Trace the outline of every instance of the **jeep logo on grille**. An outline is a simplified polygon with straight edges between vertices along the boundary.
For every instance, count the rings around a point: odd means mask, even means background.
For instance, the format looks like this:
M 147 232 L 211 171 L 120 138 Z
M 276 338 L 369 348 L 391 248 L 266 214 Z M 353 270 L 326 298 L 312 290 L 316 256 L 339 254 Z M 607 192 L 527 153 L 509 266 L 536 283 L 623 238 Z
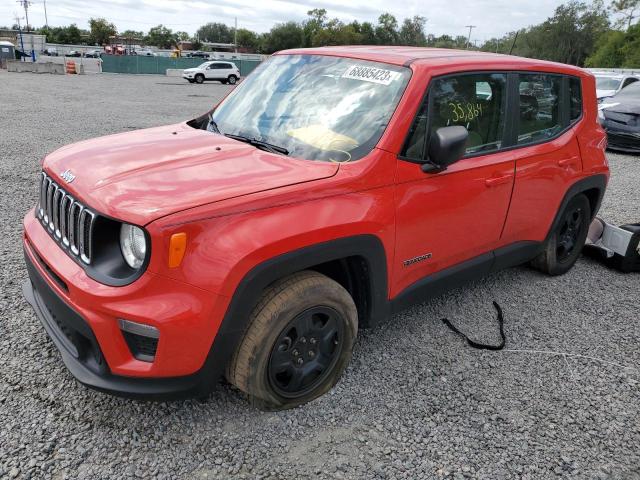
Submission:
M 66 183 L 70 183 L 77 177 L 70 171 L 72 170 L 68 169 L 66 170 L 60 174 L 60 176 Z

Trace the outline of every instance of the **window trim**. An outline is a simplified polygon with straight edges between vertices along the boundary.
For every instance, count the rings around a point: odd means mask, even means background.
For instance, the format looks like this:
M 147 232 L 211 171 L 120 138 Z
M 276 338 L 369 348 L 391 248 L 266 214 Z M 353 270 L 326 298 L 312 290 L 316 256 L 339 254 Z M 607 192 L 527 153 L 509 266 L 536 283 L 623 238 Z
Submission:
M 429 82 L 419 103 L 418 109 L 406 134 L 402 147 L 401 152 L 405 151 L 407 144 L 410 139 L 411 129 L 423 103 L 428 100 L 425 138 L 422 148 L 422 159 L 409 158 L 400 153 L 396 156 L 400 160 L 416 164 L 424 164 L 426 160 L 427 150 L 429 142 L 433 105 L 432 106 L 433 97 L 429 95 L 435 81 L 442 79 L 464 75 L 480 75 L 503 74 L 507 76 L 506 91 L 505 126 L 503 130 L 502 147 L 491 151 L 474 153 L 463 156 L 462 160 L 525 148 L 550 142 L 558 138 L 581 122 L 584 118 L 584 109 L 583 84 L 582 77 L 563 73 L 532 70 L 471 70 L 445 74 L 432 77 Z M 562 81 L 560 91 L 561 99 L 559 117 L 562 121 L 563 128 L 553 136 L 539 141 L 523 144 L 517 144 L 517 140 L 519 125 L 519 79 L 522 74 L 528 74 L 547 75 L 561 77 Z M 579 81 L 581 96 L 581 105 L 580 116 L 572 122 L 570 117 L 571 113 L 569 89 L 569 82 L 572 77 Z

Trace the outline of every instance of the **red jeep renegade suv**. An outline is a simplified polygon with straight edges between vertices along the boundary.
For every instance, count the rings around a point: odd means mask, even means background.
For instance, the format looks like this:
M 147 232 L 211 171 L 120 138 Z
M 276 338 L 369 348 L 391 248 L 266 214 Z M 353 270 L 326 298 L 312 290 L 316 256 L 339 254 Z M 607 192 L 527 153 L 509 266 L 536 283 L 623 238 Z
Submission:
M 24 219 L 24 249 L 29 278 L 23 290 L 75 378 L 91 387 L 119 394 L 148 396 L 205 395 L 223 375 L 263 408 L 288 408 L 319 397 L 335 384 L 349 362 L 357 330 L 462 282 L 525 262 L 553 276 L 568 271 L 576 261 L 607 184 L 608 168 L 604 153 L 606 135 L 598 124 L 594 76 L 575 67 L 500 55 L 436 49 L 361 46 L 292 50 L 273 55 L 208 114 L 185 123 L 107 136 L 64 147 L 44 158 L 38 206 Z

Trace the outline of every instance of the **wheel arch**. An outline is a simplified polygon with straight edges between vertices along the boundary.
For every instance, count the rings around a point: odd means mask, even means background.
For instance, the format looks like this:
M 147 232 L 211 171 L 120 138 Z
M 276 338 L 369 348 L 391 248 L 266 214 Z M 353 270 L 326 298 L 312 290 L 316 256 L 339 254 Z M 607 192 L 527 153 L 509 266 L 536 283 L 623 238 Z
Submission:
M 606 189 L 607 181 L 607 176 L 603 174 L 599 174 L 584 178 L 572 184 L 565 194 L 556 213 L 555 217 L 547 234 L 545 241 L 548 241 L 550 237 L 557 227 L 561 219 L 564 210 L 571 199 L 579 194 L 584 194 L 589 201 L 591 209 L 591 220 L 593 220 L 598 212 Z
M 219 376 L 226 366 L 247 328 L 251 311 L 266 287 L 281 278 L 303 270 L 313 270 L 326 275 L 341 284 L 354 297 L 361 326 L 372 326 L 390 314 L 390 304 L 388 300 L 388 283 L 386 254 L 382 241 L 376 235 L 362 234 L 328 241 L 312 245 L 276 256 L 260 263 L 247 272 L 237 286 L 215 337 L 204 365 L 200 372 L 204 377 Z

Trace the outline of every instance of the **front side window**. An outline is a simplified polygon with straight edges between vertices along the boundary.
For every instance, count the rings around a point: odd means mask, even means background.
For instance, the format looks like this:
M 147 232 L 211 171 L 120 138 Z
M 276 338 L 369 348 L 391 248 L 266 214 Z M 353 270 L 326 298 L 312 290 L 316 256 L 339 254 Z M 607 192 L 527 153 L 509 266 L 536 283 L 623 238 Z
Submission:
M 355 160 L 368 154 L 381 137 L 403 93 L 411 74 L 407 67 L 353 59 L 314 55 L 276 55 L 263 63 L 216 108 L 212 117 L 221 133 L 248 137 L 287 149 L 291 156 L 312 160 L 335 161 Z
M 498 150 L 502 147 L 506 110 L 506 74 L 483 74 L 464 74 L 446 77 L 434 80 L 429 90 L 427 98 L 423 103 L 411 129 L 402 155 L 411 159 L 420 159 L 430 132 L 434 132 L 439 128 L 458 125 L 463 126 L 468 130 L 469 134 L 466 146 L 466 156 Z M 427 123 L 427 110 L 429 114 Z
M 557 135 L 562 129 L 560 114 L 560 96 L 562 77 L 558 75 L 520 73 L 519 78 L 519 93 L 520 103 L 517 142 L 518 146 L 547 140 Z

